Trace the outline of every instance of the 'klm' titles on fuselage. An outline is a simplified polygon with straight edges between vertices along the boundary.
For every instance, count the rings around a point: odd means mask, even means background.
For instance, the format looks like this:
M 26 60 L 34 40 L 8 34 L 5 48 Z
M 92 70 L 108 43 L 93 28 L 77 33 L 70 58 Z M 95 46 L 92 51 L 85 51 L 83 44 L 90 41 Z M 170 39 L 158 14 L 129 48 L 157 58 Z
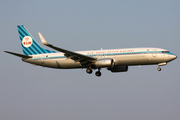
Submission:
M 134 52 L 134 50 L 123 50 L 121 51 L 104 51 L 100 52 L 102 51 L 98 52 L 89 52 L 86 54 L 101 54 L 110 53 L 114 53 L 127 52 Z

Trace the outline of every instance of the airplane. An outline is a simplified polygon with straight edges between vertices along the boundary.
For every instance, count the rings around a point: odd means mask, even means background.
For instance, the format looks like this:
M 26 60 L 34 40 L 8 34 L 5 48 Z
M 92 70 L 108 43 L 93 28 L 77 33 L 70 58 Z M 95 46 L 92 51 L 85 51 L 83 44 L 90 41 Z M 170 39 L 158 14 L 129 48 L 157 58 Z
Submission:
M 38 33 L 41 41 L 44 45 L 53 49 L 56 50 L 57 51 L 48 50 L 45 49 L 41 47 L 40 46 L 28 31 L 23 25 L 18 25 L 17 27 L 23 51 L 24 54 L 14 53 L 15 52 L 3 51 L 5 52 L 19 57 L 22 58 L 22 61 L 35 65 L 52 68 L 63 69 L 72 69 L 79 68 L 83 69 L 84 68 L 88 74 L 92 74 L 93 70 L 98 70 L 94 74 L 99 77 L 101 76 L 101 72 L 99 71 L 103 68 L 106 68 L 110 71 L 114 73 L 119 72 L 127 72 L 128 70 L 128 66 L 143 65 L 158 65 L 157 71 L 161 71 L 161 66 L 167 65 L 167 63 L 177 58 L 177 56 L 167 50 L 159 48 L 137 48 L 115 49 L 100 50 L 80 51 L 75 51 L 75 52 L 54 46 L 54 45 L 48 43 L 44 38 L 41 33 Z

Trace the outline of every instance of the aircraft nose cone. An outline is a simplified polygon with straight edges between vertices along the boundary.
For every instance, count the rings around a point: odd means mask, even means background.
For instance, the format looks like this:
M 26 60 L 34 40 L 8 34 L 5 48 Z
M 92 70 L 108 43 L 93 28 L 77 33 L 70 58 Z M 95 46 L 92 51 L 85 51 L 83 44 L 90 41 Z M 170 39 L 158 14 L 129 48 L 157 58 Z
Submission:
M 173 60 L 177 58 L 177 56 L 176 55 L 172 55 L 172 57 L 171 57 Z

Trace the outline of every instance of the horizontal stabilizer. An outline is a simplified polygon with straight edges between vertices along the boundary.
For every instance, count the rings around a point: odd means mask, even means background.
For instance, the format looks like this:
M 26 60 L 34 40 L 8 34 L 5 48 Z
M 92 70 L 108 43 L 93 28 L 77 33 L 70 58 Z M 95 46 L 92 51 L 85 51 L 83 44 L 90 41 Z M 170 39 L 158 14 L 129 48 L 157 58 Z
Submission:
M 24 58 L 32 58 L 32 56 L 25 55 L 17 53 L 7 51 L 3 51 L 5 52 L 19 57 Z

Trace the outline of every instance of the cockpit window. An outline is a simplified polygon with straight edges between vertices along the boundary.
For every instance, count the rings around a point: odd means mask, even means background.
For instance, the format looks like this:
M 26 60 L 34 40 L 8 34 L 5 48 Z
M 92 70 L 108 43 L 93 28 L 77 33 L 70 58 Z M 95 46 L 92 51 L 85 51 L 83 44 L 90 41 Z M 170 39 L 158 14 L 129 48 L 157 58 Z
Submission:
M 162 51 L 162 53 L 171 53 L 168 51 Z

